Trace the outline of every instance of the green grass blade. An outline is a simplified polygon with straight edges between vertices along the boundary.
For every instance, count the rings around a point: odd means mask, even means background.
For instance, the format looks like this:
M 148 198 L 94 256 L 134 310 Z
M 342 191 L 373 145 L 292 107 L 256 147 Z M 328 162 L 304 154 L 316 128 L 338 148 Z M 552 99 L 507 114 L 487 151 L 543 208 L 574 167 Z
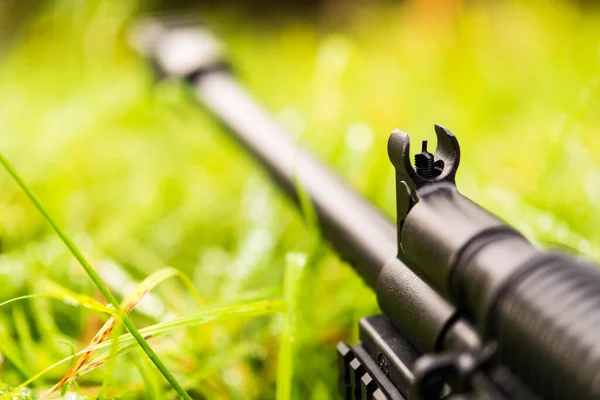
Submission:
M 59 342 L 65 344 L 68 348 L 69 346 L 70 353 L 73 358 L 76 357 L 76 351 L 77 353 L 74 343 L 73 345 L 70 341 L 63 339 L 59 339 Z
M 21 355 L 23 359 L 30 369 L 36 363 L 35 357 L 36 353 L 31 330 L 29 323 L 25 315 L 25 312 L 21 303 L 20 305 L 12 308 L 13 314 L 13 319 L 14 327 L 19 339 Z
M 294 182 L 301 212 L 308 229 L 311 234 L 310 245 L 308 252 L 311 260 L 309 264 L 318 265 L 323 260 L 327 253 L 326 248 L 323 244 L 322 232 L 318 216 L 312 200 L 302 184 L 301 180 L 298 176 L 298 171 L 294 170 Z
M 318 217 L 312 200 L 303 185 L 297 174 L 297 171 L 294 171 L 294 182 L 299 204 L 300 210 L 308 229 L 311 234 L 311 252 L 315 252 L 321 245 L 322 232 Z
M 0 303 L 0 308 L 17 301 L 36 298 L 49 298 L 59 300 L 66 304 L 74 306 L 80 306 L 103 313 L 107 313 L 111 315 L 116 315 L 116 312 L 93 299 L 87 296 L 82 295 L 72 296 L 65 294 L 68 292 L 60 293 L 39 293 L 21 296 L 10 299 L 4 302 Z M 56 288 L 65 289 L 55 284 Z
M 59 297 L 51 294 L 43 293 L 38 293 L 36 294 L 24 295 L 10 299 L 1 303 L 0 302 L 0 307 L 2 307 L 11 303 L 22 300 L 36 298 L 55 298 Z
M 31 371 L 29 371 L 28 367 L 22 359 L 20 350 L 11 337 L 7 333 L 0 329 L 0 352 L 2 356 L 13 364 L 16 369 L 19 373 L 25 379 L 31 375 Z
M 308 260 L 305 255 L 292 253 L 287 255 L 286 260 L 286 267 L 284 279 L 284 298 L 286 307 L 283 317 L 283 325 L 280 337 L 277 371 L 277 379 L 276 396 L 277 400 L 289 400 L 291 395 L 293 372 L 293 344 L 295 340 L 297 312 L 298 308 L 298 298 L 304 269 Z
M 48 296 L 59 300 L 66 304 L 77 307 L 79 306 L 88 309 L 105 314 L 116 316 L 116 312 L 99 301 L 90 296 L 78 293 L 75 292 L 53 281 L 47 280 L 41 282 L 40 286 L 43 290 L 48 291 Z
M 0 152 L 0 162 L 9 174 L 21 188 L 37 209 L 53 228 L 60 238 L 80 264 L 109 303 L 113 305 L 117 311 L 119 317 L 140 346 L 175 390 L 185 399 L 191 400 L 190 396 L 166 367 L 144 339 L 129 317 L 121 309 L 119 303 L 94 269 L 88 262 L 73 241 L 51 217 L 31 190 L 17 172 L 9 161 Z
M 145 385 L 146 391 L 146 396 L 151 400 L 159 400 L 162 398 L 161 394 L 160 385 L 158 385 L 155 374 L 151 367 L 144 356 L 141 352 L 135 353 L 133 359 Z
M 164 267 L 155 272 L 143 281 L 140 285 L 147 287 L 153 288 L 163 281 L 172 277 L 178 277 L 184 285 L 188 291 L 197 303 L 202 306 L 207 304 L 206 300 L 202 296 L 194 286 L 192 281 L 186 274 L 179 270 L 175 268 L 171 267 Z

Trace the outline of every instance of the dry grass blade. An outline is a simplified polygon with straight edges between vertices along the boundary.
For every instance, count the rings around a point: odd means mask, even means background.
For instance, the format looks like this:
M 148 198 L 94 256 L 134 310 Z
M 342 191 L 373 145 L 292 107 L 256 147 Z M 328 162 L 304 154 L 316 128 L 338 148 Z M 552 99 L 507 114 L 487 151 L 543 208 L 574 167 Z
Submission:
M 120 305 L 125 314 L 129 314 L 148 292 L 166 279 L 176 276 L 182 276 L 181 272 L 173 268 L 164 268 L 152 274 L 139 284 L 134 291 L 127 296 Z M 43 399 L 55 391 L 59 389 L 66 383 L 80 375 L 79 372 L 91 359 L 97 351 L 97 349 L 89 350 L 79 355 L 71 367 L 59 381 L 51 388 L 40 397 Z M 118 323 L 118 319 L 113 314 L 109 319 L 96 334 L 88 346 L 89 348 L 104 342 L 110 337 Z M 104 361 L 90 369 L 84 370 L 86 372 L 102 364 Z

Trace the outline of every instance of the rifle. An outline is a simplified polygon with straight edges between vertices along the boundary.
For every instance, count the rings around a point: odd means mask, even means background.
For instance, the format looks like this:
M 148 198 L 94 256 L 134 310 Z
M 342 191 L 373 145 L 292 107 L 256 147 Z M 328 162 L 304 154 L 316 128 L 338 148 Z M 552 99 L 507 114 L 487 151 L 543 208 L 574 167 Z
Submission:
M 298 205 L 305 193 L 313 204 L 323 234 L 343 260 L 349 263 L 376 294 L 382 314 L 359 320 L 360 343 L 351 346 L 343 342 L 338 344 L 340 394 L 347 399 L 600 399 L 600 272 L 597 267 L 563 254 L 542 251 L 531 244 L 520 233 L 458 192 L 454 181 L 461 155 L 458 140 L 448 129 L 436 124 L 437 148 L 430 154 L 425 141 L 411 165 L 408 134 L 395 129 L 388 140 L 388 154 L 396 172 L 396 225 L 295 142 L 238 83 L 223 58 L 219 43 L 204 29 L 177 18 L 149 19 L 138 25 L 134 35 L 136 48 L 152 61 L 157 73 L 186 81 L 202 105 L 266 168 L 272 177 Z

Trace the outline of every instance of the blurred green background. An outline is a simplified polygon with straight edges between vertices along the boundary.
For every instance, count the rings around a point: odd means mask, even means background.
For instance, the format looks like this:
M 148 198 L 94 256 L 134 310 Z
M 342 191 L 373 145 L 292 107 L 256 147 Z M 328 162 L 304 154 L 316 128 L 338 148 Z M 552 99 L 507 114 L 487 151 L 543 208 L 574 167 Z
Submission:
M 317 1 L 276 7 L 274 2 L 210 2 L 192 5 L 226 44 L 237 74 L 283 125 L 391 216 L 394 209 L 394 178 L 384 145 L 390 132 L 398 127 L 418 138 L 433 139 L 433 123 L 441 123 L 458 135 L 463 151 L 457 185 L 462 193 L 492 210 L 544 246 L 559 247 L 596 260 L 600 259 L 600 95 L 600 14 L 592 2 L 502 1 L 414 1 L 399 2 Z M 301 283 L 293 343 L 292 398 L 337 399 L 335 345 L 338 340 L 356 341 L 357 319 L 378 312 L 373 295 L 333 253 L 314 259 L 314 236 L 305 227 L 301 217 L 261 171 L 192 100 L 178 82 L 155 82 L 149 68 L 126 46 L 127 27 L 139 12 L 165 5 L 132 1 L 60 0 L 43 2 L 0 1 L 0 150 L 15 166 L 46 207 L 73 238 L 119 299 L 152 272 L 171 265 L 187 274 L 209 305 L 235 302 L 255 292 L 280 297 L 287 253 L 306 253 L 311 260 Z M 195 398 L 240 399 L 275 398 L 280 315 L 221 322 L 177 331 L 149 343 Z M 0 302 L 26 294 L 47 292 L 50 283 L 105 301 L 47 224 L 5 172 L 0 172 Z M 86 347 L 103 320 L 88 308 L 48 299 L 28 299 L 0 307 L 0 396 L 54 362 Z M 155 385 L 147 386 L 136 353 L 120 355 L 113 372 L 101 367 L 69 386 L 67 396 L 96 395 L 106 380 L 108 398 L 173 398 L 174 392 L 155 369 L 146 365 Z M 152 297 L 131 314 L 140 328 L 198 308 L 183 284 L 168 280 L 152 292 Z M 54 384 L 68 368 L 68 362 L 40 377 L 23 396 L 36 396 Z

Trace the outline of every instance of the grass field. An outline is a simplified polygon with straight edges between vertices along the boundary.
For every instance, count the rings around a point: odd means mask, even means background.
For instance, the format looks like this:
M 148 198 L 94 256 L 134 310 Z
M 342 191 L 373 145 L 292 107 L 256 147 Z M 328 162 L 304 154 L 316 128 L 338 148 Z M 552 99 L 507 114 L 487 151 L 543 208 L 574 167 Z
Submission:
M 146 65 L 125 44 L 125 27 L 137 10 L 136 1 L 57 1 L 45 8 L 22 30 L 0 62 L 0 149 L 57 224 L 61 226 L 118 299 L 128 297 L 132 307 L 150 287 L 130 316 L 167 368 L 193 398 L 228 399 L 323 399 L 336 398 L 336 341 L 356 341 L 358 318 L 378 312 L 374 296 L 333 253 L 312 257 L 324 247 L 304 225 L 301 217 L 254 163 L 191 101 L 177 81 L 156 83 Z M 418 137 L 433 139 L 433 123 L 441 123 L 458 135 L 463 153 L 457 182 L 462 193 L 496 212 L 535 241 L 547 247 L 562 247 L 596 260 L 600 259 L 600 88 L 600 14 L 558 2 L 512 2 L 477 4 L 444 10 L 427 2 L 333 12 L 316 24 L 296 16 L 258 22 L 231 11 L 210 10 L 206 21 L 223 39 L 239 75 L 278 120 L 388 214 L 394 213 L 393 171 L 384 148 L 388 135 L 396 126 Z M 113 311 L 88 275 L 10 175 L 2 169 L 0 183 L 0 397 L 37 398 L 61 379 L 74 359 L 47 370 L 54 363 L 86 348 Z M 102 398 L 176 398 L 176 393 L 130 337 L 124 335 L 92 356 L 106 363 L 57 390 L 54 395 L 74 399 L 98 396 Z M 22 384 L 44 371 L 24 389 Z

